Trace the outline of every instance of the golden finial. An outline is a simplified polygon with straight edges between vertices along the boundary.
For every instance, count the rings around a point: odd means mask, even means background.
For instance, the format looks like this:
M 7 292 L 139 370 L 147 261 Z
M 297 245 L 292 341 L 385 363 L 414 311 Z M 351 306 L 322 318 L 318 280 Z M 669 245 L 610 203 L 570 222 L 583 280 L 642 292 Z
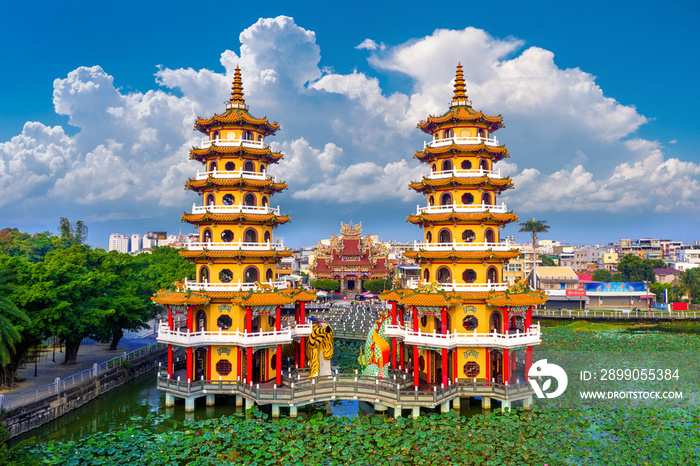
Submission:
M 461 62 L 459 62 L 457 66 L 456 76 L 454 86 L 454 95 L 450 106 L 461 106 L 470 105 L 470 102 L 468 100 L 468 96 L 466 93 L 466 89 Z
M 239 66 L 237 66 L 234 73 L 234 80 L 233 80 L 231 97 L 227 106 L 227 109 L 235 108 L 239 108 L 246 109 L 245 101 L 243 97 L 243 88 L 241 74 Z

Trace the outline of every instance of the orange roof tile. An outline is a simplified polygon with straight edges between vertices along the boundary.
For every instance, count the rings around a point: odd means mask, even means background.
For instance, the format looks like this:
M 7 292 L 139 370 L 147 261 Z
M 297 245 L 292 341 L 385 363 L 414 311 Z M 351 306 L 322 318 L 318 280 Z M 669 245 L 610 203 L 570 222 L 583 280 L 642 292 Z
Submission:
M 255 223 L 267 223 L 282 224 L 291 220 L 291 217 L 283 215 L 281 216 L 277 216 L 273 214 L 245 214 L 241 213 L 227 214 L 217 214 L 213 213 L 195 214 L 186 213 L 181 216 L 183 222 L 201 224 L 199 223 L 222 222 L 238 222 L 236 221 Z
M 485 212 L 483 213 L 469 213 L 447 212 L 449 213 L 411 215 L 406 218 L 408 222 L 415 224 L 419 224 L 427 222 L 439 222 L 462 221 L 476 222 L 495 221 L 503 224 L 513 222 L 518 220 L 518 216 L 513 213 L 498 214 Z
M 490 186 L 495 187 L 497 192 L 500 193 L 513 187 L 511 178 L 496 179 L 487 177 L 476 177 L 472 178 L 464 177 L 453 177 L 449 178 L 441 179 L 429 179 L 425 178 L 418 182 L 411 182 L 408 187 L 422 193 L 432 192 L 437 187 L 473 187 Z
M 258 306 L 281 305 L 293 303 L 294 299 L 275 291 L 271 292 L 265 292 L 251 291 L 246 295 L 233 298 L 232 303 L 247 307 L 250 306 Z
M 292 298 L 295 302 L 302 301 L 312 301 L 318 298 L 316 294 L 303 289 L 297 289 L 291 288 L 289 289 L 280 290 L 279 292 Z
M 215 251 L 207 250 L 201 251 L 179 250 L 178 254 L 186 258 L 205 258 L 210 259 L 221 258 L 234 259 L 239 258 L 243 259 L 248 258 L 264 258 L 289 257 L 293 255 L 292 251 L 285 250 L 275 251 L 276 250 L 262 251 L 230 250 L 226 251 Z
M 199 131 L 204 133 L 208 133 L 211 127 L 227 124 L 250 125 L 256 127 L 256 130 L 267 136 L 275 133 L 280 127 L 276 122 L 272 122 L 265 118 L 257 118 L 253 116 L 246 110 L 233 108 L 228 110 L 222 114 L 216 114 L 209 118 L 196 118 L 194 128 Z
M 150 299 L 155 303 L 163 305 L 205 305 L 209 303 L 209 298 L 206 294 L 193 292 L 165 290 L 161 290 Z
M 441 123 L 452 122 L 458 122 L 465 121 L 477 123 L 487 123 L 490 131 L 494 131 L 504 126 L 502 120 L 502 116 L 489 116 L 479 111 L 476 111 L 469 106 L 457 106 L 449 109 L 446 113 L 441 116 L 430 116 L 424 121 L 419 122 L 417 126 L 426 133 L 432 134 Z
M 269 163 L 274 163 L 283 157 L 283 154 L 278 152 L 272 152 L 269 147 L 260 149 L 243 146 L 218 146 L 213 142 L 208 148 L 192 148 L 190 151 L 190 159 L 194 159 L 199 161 L 203 161 L 210 157 L 224 155 L 229 155 L 238 154 L 243 156 L 248 155 L 257 156 L 264 159 Z
M 209 177 L 205 180 L 187 180 L 184 186 L 188 189 L 198 192 L 208 188 L 231 187 L 242 187 L 265 188 L 272 192 L 279 192 L 286 188 L 288 184 L 282 183 L 277 183 L 272 180 L 254 180 L 242 178 L 226 179 L 218 179 Z
M 487 304 L 493 306 L 506 307 L 529 306 L 542 304 L 547 301 L 546 295 L 544 292 L 528 291 L 530 292 L 516 293 L 511 293 L 507 292 L 499 294 L 495 294 L 486 299 Z

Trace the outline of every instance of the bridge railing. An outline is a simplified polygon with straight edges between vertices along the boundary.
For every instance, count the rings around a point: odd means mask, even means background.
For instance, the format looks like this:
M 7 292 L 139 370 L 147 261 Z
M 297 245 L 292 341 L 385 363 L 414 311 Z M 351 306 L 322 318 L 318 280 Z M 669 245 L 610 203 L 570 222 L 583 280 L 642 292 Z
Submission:
M 377 400 L 403 406 L 419 405 L 434 406 L 450 400 L 457 396 L 492 396 L 505 399 L 523 397 L 534 393 L 528 383 L 505 384 L 491 383 L 475 380 L 471 382 L 462 381 L 443 387 L 434 386 L 430 389 L 410 387 L 390 380 L 356 374 L 337 374 L 293 381 L 280 386 L 260 386 L 260 384 L 247 384 L 240 381 L 210 380 L 203 380 L 187 383 L 180 380 L 169 380 L 166 374 L 159 372 L 157 382 L 158 388 L 182 396 L 200 396 L 206 394 L 237 394 L 261 404 L 297 404 L 332 399 L 354 399 Z

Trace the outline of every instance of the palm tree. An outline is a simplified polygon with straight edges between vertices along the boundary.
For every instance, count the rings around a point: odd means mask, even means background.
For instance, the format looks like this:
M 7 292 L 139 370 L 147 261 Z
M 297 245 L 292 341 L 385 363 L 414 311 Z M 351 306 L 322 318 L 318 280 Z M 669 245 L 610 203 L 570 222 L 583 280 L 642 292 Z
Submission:
M 691 301 L 700 298 L 700 268 L 693 268 L 681 272 L 674 284 L 673 291 L 675 298 L 679 300 L 686 296 Z
M 545 233 L 549 231 L 549 227 L 546 223 L 546 221 L 536 221 L 534 218 L 528 221 L 520 224 L 520 228 L 519 232 L 530 232 L 532 237 L 533 255 L 533 286 L 534 284 L 534 275 L 536 270 L 536 266 L 538 258 L 536 251 L 535 245 L 538 237 L 538 233 Z
M 13 324 L 11 320 L 21 320 L 29 323 L 29 319 L 25 313 L 16 307 L 16 305 L 10 300 L 9 295 L 13 288 L 9 283 L 9 274 L 4 270 L 0 272 L 0 367 L 4 367 L 11 362 L 11 354 L 14 349 L 15 343 L 19 342 L 21 338 L 20 334 Z

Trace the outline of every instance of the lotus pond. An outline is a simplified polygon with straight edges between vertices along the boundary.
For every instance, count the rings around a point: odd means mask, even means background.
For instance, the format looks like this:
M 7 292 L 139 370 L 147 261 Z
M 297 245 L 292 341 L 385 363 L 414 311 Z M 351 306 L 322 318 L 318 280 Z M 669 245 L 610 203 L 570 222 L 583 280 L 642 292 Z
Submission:
M 613 407 L 602 409 L 553 407 L 540 404 L 531 412 L 518 409 L 506 414 L 497 409 L 490 413 L 469 416 L 428 414 L 417 418 L 391 418 L 359 413 L 351 417 L 325 416 L 319 413 L 303 420 L 281 419 L 272 423 L 265 413 L 256 410 L 244 415 L 231 413 L 216 419 L 204 419 L 165 417 L 163 413 L 142 411 L 128 422 L 69 438 L 15 446 L 9 459 L 16 463 L 95 465 L 112 464 L 157 465 L 303 465 L 466 464 L 504 465 L 537 464 L 615 465 L 700 464 L 700 408 L 690 402 L 684 409 L 656 405 Z M 700 336 L 692 325 L 680 333 L 659 329 L 577 323 L 544 328 L 542 349 L 555 351 L 608 352 L 700 352 Z M 352 354 L 350 345 L 338 354 Z M 216 415 L 223 413 L 217 404 Z

